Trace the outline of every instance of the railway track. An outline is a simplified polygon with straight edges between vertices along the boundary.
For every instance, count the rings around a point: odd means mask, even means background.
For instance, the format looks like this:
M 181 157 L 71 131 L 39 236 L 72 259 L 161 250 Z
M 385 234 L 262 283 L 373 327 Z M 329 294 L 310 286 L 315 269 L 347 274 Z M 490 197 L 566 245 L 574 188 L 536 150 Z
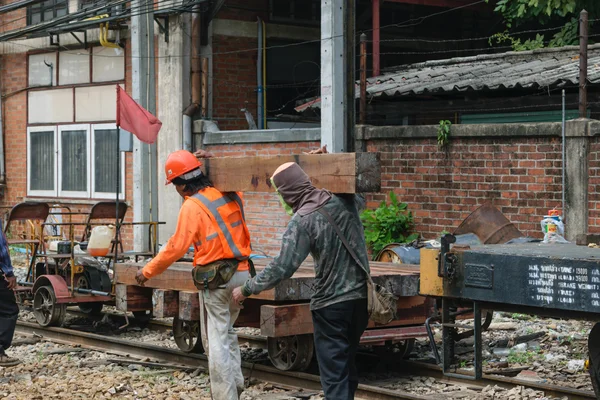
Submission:
M 33 323 L 18 321 L 17 332 L 27 335 L 38 334 L 50 341 L 68 345 L 75 345 L 107 353 L 140 359 L 151 359 L 188 368 L 208 368 L 206 356 L 186 353 L 177 350 L 85 332 L 62 328 L 45 328 Z M 511 389 L 517 386 L 543 391 L 546 395 L 560 398 L 565 396 L 569 399 L 595 399 L 593 392 L 525 381 L 517 379 L 493 375 L 484 375 L 483 380 L 471 381 L 445 377 L 437 365 L 405 361 L 397 365 L 413 376 L 426 376 L 453 386 L 481 390 L 488 385 Z M 314 391 L 320 390 L 320 384 L 318 375 L 299 372 L 282 371 L 273 367 L 257 364 L 243 363 L 244 376 L 275 384 L 285 388 L 301 388 Z M 431 395 L 420 395 L 386 387 L 390 385 L 390 380 L 385 381 L 374 381 L 367 385 L 361 384 L 356 397 L 367 400 L 402 399 L 432 399 Z M 248 342 L 264 346 L 265 338 L 249 335 L 240 335 L 240 342 Z M 166 330 L 170 329 L 169 324 L 159 321 L 150 321 L 148 328 Z
M 28 335 L 37 334 L 50 341 L 72 346 L 80 346 L 84 348 L 114 354 L 121 356 L 143 359 L 147 358 L 191 368 L 196 368 L 200 367 L 207 370 L 208 366 L 207 356 L 201 355 L 184 353 L 180 351 L 153 345 L 130 341 L 62 328 L 45 328 L 33 323 L 18 321 L 16 331 L 21 334 Z M 243 362 L 242 367 L 245 376 L 285 387 L 316 391 L 320 390 L 320 381 L 317 375 L 297 372 L 281 371 L 275 368 L 256 364 L 250 364 Z M 357 398 L 368 400 L 427 399 L 428 397 L 361 384 L 356 393 Z

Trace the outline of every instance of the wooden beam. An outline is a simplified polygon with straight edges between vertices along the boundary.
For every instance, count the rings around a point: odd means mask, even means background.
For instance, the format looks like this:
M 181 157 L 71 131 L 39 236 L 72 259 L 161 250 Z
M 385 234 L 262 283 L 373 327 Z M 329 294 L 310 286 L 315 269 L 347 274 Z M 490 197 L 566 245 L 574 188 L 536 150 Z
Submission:
M 371 273 L 374 281 L 390 290 L 397 296 L 413 296 L 418 294 L 419 266 L 413 265 L 385 263 L 379 262 L 370 262 Z M 309 301 L 314 293 L 314 268 L 311 262 L 305 262 L 290 279 L 285 280 L 272 289 L 264 292 L 257 296 L 252 296 L 253 299 L 273 301 Z M 198 292 L 190 275 L 193 268 L 191 263 L 178 262 L 169 267 L 165 272 L 147 281 L 144 285 L 149 288 L 193 292 Z M 142 265 L 134 263 L 120 263 L 115 266 L 115 273 L 120 284 L 137 285 L 135 274 Z M 268 265 L 268 259 L 256 259 L 254 263 L 258 273 Z
M 153 310 L 153 314 L 155 318 L 169 318 L 174 317 L 178 315 L 179 307 L 178 301 L 179 299 L 178 293 L 176 291 L 160 289 L 155 289 L 152 296 Z
M 116 303 L 116 308 L 120 311 L 141 311 L 152 310 L 152 289 L 150 288 L 121 284 L 115 285 Z
M 260 322 L 261 334 L 268 337 L 280 337 L 301 334 L 309 334 L 313 333 L 313 325 L 309 302 L 304 304 L 278 305 L 263 305 L 261 309 Z M 423 324 L 429 315 L 432 301 L 428 298 L 421 296 L 401 297 L 397 303 L 399 318 L 384 326 L 389 327 L 407 326 Z M 382 326 L 369 321 L 368 329 Z
M 192 292 L 180 291 L 179 294 L 179 319 L 187 321 L 199 321 L 200 317 L 199 308 L 199 301 L 198 292 Z
M 258 156 L 250 157 L 228 157 L 204 159 L 205 172 L 218 190 L 225 192 L 232 191 L 273 192 L 270 178 L 275 170 L 282 164 L 288 162 L 297 162 L 309 176 L 316 187 L 327 189 L 334 193 L 351 193 L 378 192 L 381 188 L 381 166 L 379 153 L 340 153 L 336 154 Z

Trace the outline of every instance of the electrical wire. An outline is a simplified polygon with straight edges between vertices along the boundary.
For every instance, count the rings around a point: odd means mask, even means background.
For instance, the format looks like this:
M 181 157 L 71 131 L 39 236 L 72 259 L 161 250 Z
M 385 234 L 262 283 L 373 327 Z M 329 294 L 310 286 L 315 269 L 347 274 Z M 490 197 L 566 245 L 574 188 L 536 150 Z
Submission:
M 472 3 L 456 7 L 421 17 L 411 19 L 398 23 L 381 26 L 380 29 L 386 29 L 392 27 L 405 27 L 418 25 L 427 19 L 437 16 L 483 3 L 486 0 L 479 0 Z M 330 37 L 304 41 L 299 42 L 265 47 L 265 50 L 280 48 L 287 48 L 306 44 L 319 43 L 323 41 L 345 36 L 342 34 L 339 35 L 334 35 Z M 259 51 L 257 47 L 253 47 L 251 48 L 219 52 L 213 52 L 212 55 L 217 55 L 236 54 Z M 177 57 L 192 57 L 189 55 L 171 55 L 169 56 L 158 56 L 155 58 L 164 58 L 168 57 L 172 58 Z M 373 28 L 362 31 L 364 32 L 368 32 L 373 31 Z M 124 18 L 133 16 L 130 14 L 128 15 L 124 15 Z M 143 13 L 149 13 L 153 11 L 141 12 Z M 356 36 L 358 37 L 362 32 L 361 32 Z M 167 2 L 171 0 L 163 0 Z

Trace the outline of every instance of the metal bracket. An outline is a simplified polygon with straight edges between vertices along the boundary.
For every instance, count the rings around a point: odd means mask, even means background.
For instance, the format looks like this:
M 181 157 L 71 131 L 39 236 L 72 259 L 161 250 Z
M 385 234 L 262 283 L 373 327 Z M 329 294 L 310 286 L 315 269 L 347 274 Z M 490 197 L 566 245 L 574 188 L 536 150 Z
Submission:
M 451 377 L 470 380 L 477 380 L 482 378 L 482 334 L 481 311 L 480 306 L 478 302 L 473 302 L 473 316 L 474 322 L 473 326 L 474 346 L 474 375 L 468 375 L 459 373 L 449 372 L 452 363 L 454 358 L 454 345 L 455 335 L 451 332 L 457 327 L 463 328 L 463 326 L 455 323 L 454 318 L 451 318 L 450 311 L 450 301 L 447 299 L 442 299 L 442 326 L 443 348 L 442 370 L 444 375 Z
M 159 32 L 164 34 L 165 36 L 165 42 L 168 43 L 169 41 L 169 19 L 168 15 L 162 16 L 158 16 L 154 15 L 154 21 L 158 24 L 159 28 Z M 164 20 L 163 21 L 163 24 L 161 24 L 160 19 Z
M 82 33 L 83 33 L 84 37 L 84 41 L 82 42 L 79 38 L 75 33 L 76 32 L 70 32 L 70 33 L 80 44 L 84 46 L 84 50 L 85 49 L 89 48 L 87 46 L 88 43 L 87 38 L 87 31 L 85 31 L 81 32 L 81 31 L 77 33 Z
M 50 38 L 50 45 L 53 45 L 60 46 L 60 38 L 59 34 L 53 35 L 54 34 L 49 34 Z M 56 36 L 56 41 L 54 40 L 54 36 Z

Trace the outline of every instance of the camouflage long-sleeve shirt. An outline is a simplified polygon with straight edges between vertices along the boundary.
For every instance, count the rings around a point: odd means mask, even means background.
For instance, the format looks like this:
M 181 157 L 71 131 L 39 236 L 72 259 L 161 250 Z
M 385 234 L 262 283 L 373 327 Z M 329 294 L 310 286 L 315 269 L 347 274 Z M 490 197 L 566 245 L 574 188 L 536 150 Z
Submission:
M 280 254 L 261 272 L 246 282 L 242 289 L 242 293 L 247 296 L 271 289 L 284 279 L 290 278 L 310 253 L 315 261 L 315 273 L 314 294 L 311 300 L 311 311 L 344 301 L 367 298 L 366 275 L 347 250 L 331 225 L 318 211 L 301 217 L 298 213 L 291 219 L 283 236 Z M 365 267 L 369 269 L 368 258 L 363 229 L 356 205 L 352 198 L 333 196 L 324 208 L 332 217 Z

